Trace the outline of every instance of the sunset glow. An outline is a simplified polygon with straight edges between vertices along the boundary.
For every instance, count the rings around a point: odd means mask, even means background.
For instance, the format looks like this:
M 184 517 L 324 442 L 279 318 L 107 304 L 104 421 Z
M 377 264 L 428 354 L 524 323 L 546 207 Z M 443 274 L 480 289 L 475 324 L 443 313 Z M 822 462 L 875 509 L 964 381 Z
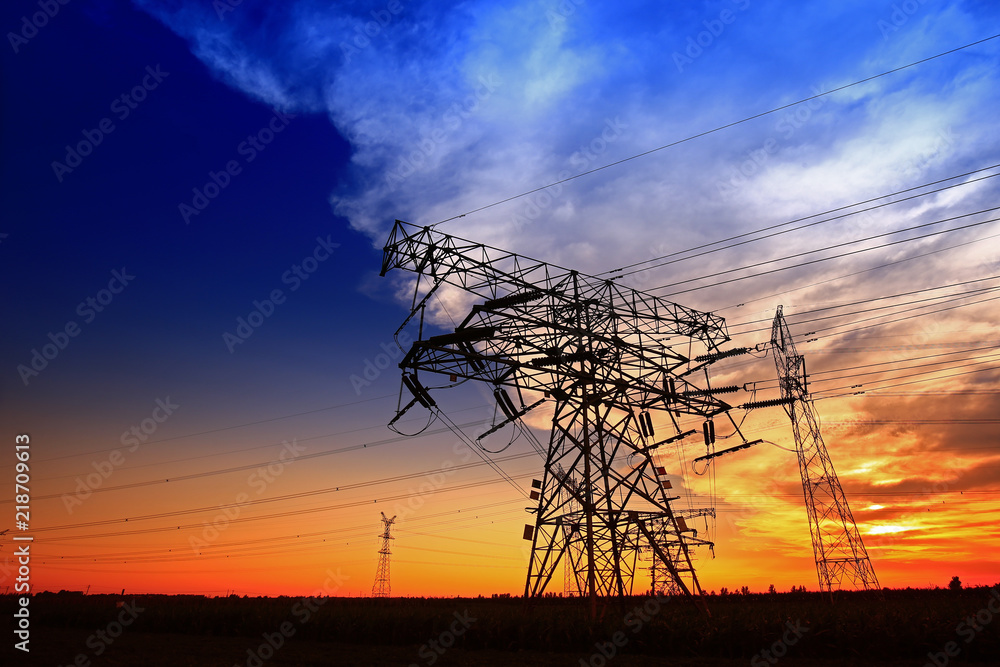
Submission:
M 997 3 L 923 3 L 901 23 L 890 20 L 894 5 L 859 2 L 788 4 L 739 0 L 686 3 L 234 3 L 223 15 L 209 2 L 138 0 L 127 3 L 69 3 L 33 38 L 4 54 L 3 221 L 0 254 L 4 285 L 2 505 L 0 587 L 16 586 L 16 519 L 14 435 L 30 434 L 32 591 L 371 596 L 385 515 L 392 518 L 391 596 L 522 595 L 532 542 L 523 538 L 546 462 L 530 437 L 508 424 L 491 385 L 426 373 L 421 378 L 462 439 L 418 402 L 387 428 L 411 397 L 398 368 L 414 341 L 454 332 L 484 300 L 445 284 L 412 319 L 414 272 L 395 270 L 380 278 L 383 247 L 396 218 L 584 274 L 724 318 L 732 354 L 688 376 L 732 403 L 713 417 L 718 440 L 708 449 L 703 418 L 657 406 L 648 413 L 657 438 L 695 433 L 649 449 L 691 531 L 715 546 L 694 548 L 696 574 L 704 591 L 819 586 L 800 466 L 771 348 L 772 320 L 781 305 L 805 367 L 818 426 L 881 586 L 897 588 L 996 584 L 1000 570 L 1000 231 L 998 227 L 1000 56 Z M 524 425 L 545 453 L 552 427 L 554 396 L 511 392 Z M 679 377 L 697 366 L 689 332 L 672 340 Z M 585 349 L 546 344 L 524 367 Z M 10 31 L 36 6 L 23 3 L 4 12 Z M 640 562 L 636 594 L 650 586 L 649 562 Z M 623 472 L 638 464 L 621 451 L 610 465 Z M 698 457 L 743 444 L 747 448 L 695 464 Z M 547 590 L 565 592 L 561 568 Z

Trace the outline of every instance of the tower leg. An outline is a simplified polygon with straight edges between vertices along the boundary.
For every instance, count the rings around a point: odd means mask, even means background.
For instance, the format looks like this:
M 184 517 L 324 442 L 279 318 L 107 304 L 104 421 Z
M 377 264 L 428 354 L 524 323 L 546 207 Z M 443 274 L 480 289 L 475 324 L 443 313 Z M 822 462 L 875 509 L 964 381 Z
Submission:
M 557 402 L 540 498 L 536 510 L 532 549 L 525 589 L 526 597 L 542 596 L 561 562 L 565 562 L 588 597 L 592 615 L 596 615 L 598 598 L 632 595 L 639 551 L 652 552 L 664 564 L 666 579 L 685 595 L 700 595 L 701 591 L 690 557 L 687 541 L 676 521 L 668 498 L 653 472 L 653 463 L 649 454 L 637 454 L 631 443 L 638 440 L 634 424 L 628 415 L 617 415 L 611 408 L 586 405 L 582 400 Z M 663 535 L 657 536 L 646 527 L 646 521 L 661 520 L 664 526 Z M 633 453 L 630 466 L 613 465 L 616 456 Z

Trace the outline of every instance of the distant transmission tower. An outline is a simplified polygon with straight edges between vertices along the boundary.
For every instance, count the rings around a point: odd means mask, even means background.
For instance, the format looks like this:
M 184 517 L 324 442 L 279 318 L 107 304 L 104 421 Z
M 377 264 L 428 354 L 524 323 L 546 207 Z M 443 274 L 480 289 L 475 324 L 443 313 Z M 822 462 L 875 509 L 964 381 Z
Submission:
M 390 534 L 390 530 L 397 516 L 388 519 L 383 512 L 381 515 L 384 526 L 384 531 L 382 534 L 382 546 L 379 552 L 379 560 L 374 584 L 372 590 L 372 597 L 378 597 L 385 598 L 390 597 L 391 590 L 390 581 L 390 540 L 394 539 Z
M 782 306 L 778 306 L 772 329 L 771 339 L 784 409 L 791 420 L 801 476 L 820 588 L 828 593 L 847 586 L 866 589 L 879 589 L 877 578 L 822 437 L 812 402 L 809 398 L 804 356 L 798 354 L 782 311 Z
M 686 416 L 711 421 L 733 409 L 717 395 L 740 391 L 740 387 L 710 387 L 708 367 L 717 360 L 747 351 L 719 349 L 729 339 L 723 318 L 623 286 L 612 277 L 592 276 L 397 220 L 383 251 L 382 276 L 396 268 L 414 273 L 412 310 L 397 333 L 411 320 L 419 321 L 420 334 L 399 364 L 412 399 L 398 410 L 391 424 L 416 403 L 450 424 L 419 376 L 425 372 L 447 377 L 452 386 L 469 379 L 489 384 L 504 418 L 486 433 L 518 421 L 535 407 L 548 401 L 554 413 L 543 478 L 531 493 L 533 519 L 522 534 L 532 545 L 524 596 L 539 597 L 559 573 L 565 590 L 589 597 L 593 616 L 597 598 L 632 595 L 640 553 L 652 554 L 670 587 L 685 596 L 702 594 L 691 558 L 691 548 L 699 544 L 674 510 L 664 469 L 653 463 L 659 447 L 672 447 L 698 431 L 679 426 Z M 425 310 L 439 289 L 445 285 L 462 290 L 469 308 L 453 331 L 424 338 Z
M 681 593 L 678 589 L 674 580 L 664 566 L 660 559 L 656 558 L 655 553 L 650 566 L 651 592 L 658 595 L 667 594 L 675 595 Z M 700 517 L 716 517 L 715 508 L 675 509 L 675 518 L 682 532 L 690 531 L 692 535 L 688 538 L 689 543 L 698 546 L 707 546 L 714 551 L 714 544 L 708 541 L 699 539 L 695 530 L 689 529 L 686 520 Z M 651 532 L 661 543 L 668 544 L 669 525 L 661 519 L 651 522 Z

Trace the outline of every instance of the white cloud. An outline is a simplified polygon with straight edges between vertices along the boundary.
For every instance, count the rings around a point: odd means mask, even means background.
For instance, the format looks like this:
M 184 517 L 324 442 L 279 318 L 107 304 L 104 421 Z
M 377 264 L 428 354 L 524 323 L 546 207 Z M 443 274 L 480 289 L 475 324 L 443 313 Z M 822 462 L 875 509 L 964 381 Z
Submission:
M 352 147 L 351 170 L 331 186 L 334 210 L 381 245 L 394 217 L 427 225 L 556 180 L 669 143 L 813 93 L 820 81 L 847 83 L 970 40 L 980 22 L 958 8 L 925 8 L 885 40 L 865 4 L 784 13 L 767 3 L 750 7 L 681 74 L 670 55 L 719 10 L 672 19 L 653 3 L 631 11 L 573 2 L 561 17 L 549 5 L 526 2 L 504 8 L 486 3 L 461 4 L 443 12 L 433 4 L 407 3 L 383 25 L 371 22 L 384 5 L 347 9 L 307 2 L 265 11 L 267 22 L 252 23 L 260 8 L 247 1 L 221 21 L 205 8 L 166 9 L 147 0 L 139 3 L 191 41 L 194 52 L 230 84 L 272 105 L 325 112 Z M 997 146 L 991 110 L 997 103 L 996 46 L 988 44 L 776 114 L 683 144 L 448 223 L 440 230 L 595 273 L 982 166 Z M 631 279 L 646 288 L 843 240 L 846 234 L 875 233 L 905 221 L 965 209 L 970 197 L 984 197 L 972 188 L 901 207 L 649 271 Z M 696 308 L 716 307 L 869 267 L 894 254 L 874 254 L 677 297 Z M 799 37 L 846 23 L 861 27 L 834 51 Z M 777 45 L 785 35 L 801 55 L 760 50 L 764 33 Z M 924 280 L 926 262 L 899 266 Z M 780 72 L 770 71 L 767 58 L 780 57 Z M 844 283 L 865 289 L 866 276 Z

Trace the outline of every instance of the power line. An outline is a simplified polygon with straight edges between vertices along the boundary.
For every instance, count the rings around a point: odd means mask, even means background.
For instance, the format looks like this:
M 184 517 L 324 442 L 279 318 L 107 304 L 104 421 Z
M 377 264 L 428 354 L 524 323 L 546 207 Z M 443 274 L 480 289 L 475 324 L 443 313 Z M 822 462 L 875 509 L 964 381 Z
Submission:
M 812 376 L 828 373 L 838 372 L 840 369 L 810 374 L 810 384 L 814 384 L 849 379 L 854 379 L 871 375 L 878 375 L 922 368 L 927 368 L 944 364 L 953 364 L 947 367 L 913 374 L 886 378 L 884 380 L 889 381 L 966 367 L 997 361 L 1000 353 L 964 359 L 957 361 L 971 361 L 975 359 L 988 359 L 984 361 L 980 361 L 972 363 L 955 364 L 954 360 L 898 367 L 888 371 L 884 370 L 857 373 L 827 378 L 812 379 Z M 870 366 L 885 365 L 883 364 L 871 364 Z M 864 368 L 868 366 L 860 366 Z
M 810 377 L 821 375 L 882 366 L 898 364 L 901 361 L 915 361 L 945 356 L 949 356 L 971 352 L 985 350 L 997 350 L 996 346 L 986 346 L 983 347 L 936 354 L 883 362 L 878 362 L 851 367 L 834 369 L 822 371 L 814 371 L 810 373 Z M 969 359 L 964 359 L 956 360 L 955 359 L 948 361 L 934 362 L 938 364 L 945 363 L 951 363 L 955 361 L 964 361 Z
M 397 436 L 377 441 L 357 444 L 329 451 L 298 455 L 283 461 L 273 459 L 266 461 L 184 475 L 179 475 L 168 478 L 149 480 L 108 487 L 101 487 L 90 489 L 91 493 L 114 491 L 189 480 L 264 467 L 274 463 L 290 464 L 299 461 L 341 454 L 364 449 L 369 449 L 388 444 L 393 444 L 410 438 L 407 436 Z M 65 492 L 53 494 L 33 496 L 33 500 L 47 500 L 60 498 L 73 492 Z M 327 434 L 294 440 L 303 442 L 330 437 L 338 434 Z M 423 433 L 418 437 L 441 434 L 450 431 L 446 428 L 436 430 Z M 480 420 L 462 424 L 462 426 L 472 426 L 482 423 Z M 13 502 L 13 499 L 0 500 L 0 504 Z
M 287 440 L 277 443 L 271 443 L 221 451 L 209 454 L 188 456 L 179 458 L 136 465 L 129 465 L 128 470 L 133 471 L 143 468 L 152 467 L 158 468 L 175 463 L 181 463 L 210 458 L 218 457 L 281 446 L 287 444 Z M 384 427 L 384 423 L 378 425 L 351 429 L 302 438 L 293 438 L 293 442 L 307 442 L 331 437 L 356 433 Z M 387 440 L 362 443 L 361 448 L 370 448 L 391 442 L 401 441 L 405 437 L 400 437 Z M 80 477 L 78 474 L 66 474 L 39 478 L 38 481 L 48 481 Z M 473 406 L 456 410 L 453 412 L 462 413 L 482 409 L 483 406 Z M 424 421 L 419 418 L 405 419 L 400 423 L 410 423 Z M 443 434 L 444 430 L 423 433 L 420 435 Z M 469 422 L 470 426 L 479 422 Z M 180 478 L 170 477 L 171 481 Z
M 985 344 L 991 347 L 1000 347 L 1000 340 L 993 341 L 960 341 L 936 343 L 868 346 L 829 348 L 808 351 L 810 355 L 825 354 L 866 354 L 876 352 L 948 348 L 967 348 L 974 346 Z M 911 337 L 917 334 L 900 334 L 885 336 L 871 336 L 866 339 L 906 337 Z
M 809 373 L 811 382 L 821 382 L 833 379 L 842 379 L 846 377 L 855 377 L 852 375 L 833 378 L 814 379 L 816 376 L 870 368 L 889 365 L 895 365 L 900 363 L 954 355 L 983 350 L 997 350 L 996 346 L 986 346 L 978 348 L 908 358 L 882 362 L 877 362 L 858 366 L 832 369 L 821 371 L 813 371 Z M 917 366 L 894 368 L 891 372 L 912 368 L 970 360 L 970 357 L 965 359 L 955 359 Z M 754 387 L 759 390 L 775 388 L 769 385 L 777 384 L 778 380 L 768 380 L 754 383 Z M 972 357 L 972 359 L 981 357 Z
M 698 253 L 663 262 L 617 275 L 615 279 L 699 257 L 788 233 L 793 232 L 867 212 L 940 192 L 995 177 L 1000 175 L 999 173 L 986 176 L 873 206 L 791 228 Z M 694 248 L 676 252 L 656 258 L 645 260 L 598 275 L 603 275 L 615 273 L 644 264 L 666 259 L 716 245 L 743 238 L 828 214 L 844 210 L 889 197 L 929 186 L 989 169 L 1000 167 L 1000 164 L 981 169 L 873 198 L 860 202 L 784 222 L 698 246 Z
M 242 557 L 257 557 L 277 555 L 292 553 L 306 553 L 317 548 L 327 549 L 330 545 L 325 539 L 320 541 L 306 541 L 305 543 L 283 548 L 266 550 L 270 547 L 260 547 L 250 550 L 234 550 L 226 553 L 214 554 L 203 554 L 195 556 L 174 555 L 166 557 L 148 556 L 134 556 L 127 554 L 120 554 L 84 556 L 78 558 L 87 560 L 91 564 L 117 564 L 121 563 L 134 564 L 164 563 L 211 560 L 215 559 L 232 559 Z M 431 549 L 413 546 L 409 547 L 418 550 L 474 557 L 487 557 L 483 554 L 477 554 L 447 550 Z M 67 559 L 61 557 L 41 556 L 39 561 L 47 565 L 51 562 L 61 562 Z M 489 556 L 493 558 L 514 559 L 514 557 Z M 54 568 L 48 566 L 52 569 L 59 569 L 75 571 L 71 568 Z M 513 543 L 499 546 L 514 547 Z M 55 561 L 48 561 L 52 557 Z
M 217 545 L 219 547 L 246 546 L 256 544 L 264 544 L 273 545 L 279 542 L 312 537 L 340 535 L 348 532 L 348 536 L 342 536 L 338 539 L 352 538 L 357 535 L 373 534 L 369 525 L 357 525 L 349 527 L 335 529 L 231 542 Z M 450 510 L 413 517 L 406 520 L 408 524 L 414 522 L 420 522 L 453 515 L 463 512 L 473 512 L 477 510 L 490 509 L 516 502 L 520 503 L 519 499 L 511 499 L 454 510 Z M 58 554 L 61 560 L 84 560 L 103 556 L 108 554 L 91 555 L 93 554 L 73 555 Z M 163 549 L 128 552 L 116 552 L 117 556 L 147 555 L 161 553 Z M 433 523 L 427 525 L 443 525 L 466 521 L 465 516 L 446 521 Z M 45 543 L 62 541 L 58 538 L 46 538 Z
M 1000 274 L 984 278 L 976 279 L 943 285 L 890 295 L 865 299 L 858 301 L 840 303 L 838 304 L 795 313 L 794 316 L 798 316 L 856 305 L 862 305 L 871 302 L 896 298 L 956 287 L 1000 278 Z M 762 319 L 736 323 L 729 323 L 729 328 L 743 326 L 765 322 L 770 322 L 772 317 Z
M 996 222 L 998 217 L 900 240 L 795 264 L 709 284 L 668 293 L 662 296 L 668 297 L 741 281 L 792 269 L 841 258 L 958 231 Z M 790 255 L 698 277 L 659 286 L 647 291 L 650 292 L 747 269 L 846 246 L 946 222 L 960 218 L 1000 209 L 1000 206 L 936 221 L 885 233 Z
M 913 361 L 944 356 L 985 349 L 997 349 L 993 346 L 961 351 L 885 362 L 879 362 L 853 367 L 814 372 L 810 373 L 811 385 L 848 379 L 855 379 L 870 375 L 881 375 L 920 368 L 928 368 L 945 364 L 951 364 L 942 368 L 899 376 L 886 377 L 877 382 L 893 382 L 897 380 L 924 375 L 930 375 L 946 371 L 994 362 L 1000 353 L 907 366 L 892 369 L 850 374 L 827 378 L 811 379 L 818 375 L 862 369 L 899 363 L 899 361 Z M 992 370 L 999 366 L 943 376 L 928 378 L 919 381 L 887 385 L 883 387 L 876 387 L 870 391 L 951 377 Z M 818 394 L 845 389 L 860 389 L 865 383 L 848 385 L 829 389 L 820 389 L 812 393 Z M 773 389 L 774 380 L 753 383 L 757 390 Z M 867 393 L 868 390 L 844 393 L 837 396 L 857 395 Z M 836 396 L 822 396 L 817 398 L 832 398 Z
M 845 326 L 849 326 L 885 317 L 889 317 L 939 305 L 943 302 L 947 302 L 976 296 L 980 296 L 1000 290 L 1000 286 L 981 288 L 956 294 L 950 294 L 869 308 L 852 311 L 840 314 L 802 320 L 797 320 L 791 323 L 797 326 L 833 319 L 839 319 L 872 312 L 899 308 L 915 304 L 926 304 L 850 322 L 835 325 L 811 331 L 809 335 Z M 969 305 L 974 305 L 993 299 L 982 300 L 917 315 L 905 319 L 910 319 Z M 771 327 L 761 327 L 756 329 L 737 332 L 733 335 L 747 335 L 764 331 L 770 331 Z M 873 298 L 856 303 L 861 304 L 878 300 L 881 298 Z M 871 326 L 880 326 L 902 320 L 892 320 L 892 321 Z M 802 314 L 820 311 L 807 311 Z
M 924 316 L 948 311 L 992 301 L 996 300 L 1000 297 L 991 297 L 991 298 L 948 307 L 911 316 L 850 329 L 849 330 L 827 335 L 824 337 L 839 336 L 871 328 L 878 327 Z M 865 319 L 857 322 L 842 324 L 819 329 L 815 333 L 819 333 L 862 322 L 900 314 L 902 312 L 907 312 L 928 306 L 922 306 L 920 307 L 906 310 Z
M 983 425 L 1000 424 L 1000 418 L 956 418 L 952 419 L 918 419 L 914 420 L 898 419 L 884 419 L 841 421 L 829 421 L 824 423 L 828 425 L 861 425 L 884 424 L 910 424 L 933 425 L 958 424 L 967 425 Z
M 315 490 L 282 495 L 269 498 L 249 499 L 238 504 L 242 507 L 301 499 L 395 482 L 441 473 L 442 469 L 437 469 L 348 484 Z M 173 517 L 219 510 L 219 505 L 127 517 L 36 528 L 34 532 L 44 532 L 115 524 Z M 534 451 L 502 457 L 501 461 L 517 460 L 535 456 Z M 462 470 L 480 466 L 483 463 L 468 463 L 447 468 L 450 470 Z M 470 487 L 466 484 L 434 491 L 436 492 Z M 368 500 L 358 503 L 343 505 L 367 504 Z M 395 497 L 383 500 L 399 499 Z M 399 496 L 404 498 L 409 496 Z
M 371 506 L 379 502 L 387 502 L 410 499 L 413 495 L 408 493 L 379 498 L 313 508 L 301 509 L 252 517 L 239 517 L 229 520 L 229 524 L 240 523 L 278 518 L 293 517 L 303 515 L 361 506 Z M 204 528 L 204 523 L 192 523 L 179 525 L 117 532 L 67 536 L 37 540 L 35 542 L 57 542 L 84 539 L 92 539 L 162 532 L 170 532 L 193 528 Z M 483 480 L 441 489 L 434 493 L 445 493 L 473 488 L 481 488 L 504 480 Z M 519 476 L 523 480 L 531 477 L 533 473 Z M 35 533 L 45 530 L 55 530 L 53 529 L 35 529 Z
M 794 292 L 867 273 L 932 255 L 1000 237 L 999 233 L 933 250 L 901 259 L 877 265 L 876 266 L 808 284 L 800 287 L 748 300 L 718 309 L 714 312 L 719 312 L 743 306 L 749 303 L 753 303 Z
M 434 223 L 431 227 L 437 226 L 558 185 L 643 157 L 650 154 L 706 136 L 822 97 L 901 71 L 1000 37 L 1000 33 L 893 69 L 892 69 L 824 92 L 747 117 L 743 119 L 666 144 L 580 173 L 516 195 L 510 196 L 487 205 L 482 206 Z
M 852 494 L 862 497 L 875 496 L 881 497 L 888 496 L 929 495 L 963 494 L 972 495 L 995 495 L 1000 494 L 1000 490 L 975 490 L 955 489 L 943 492 L 938 492 L 930 490 L 922 491 L 906 491 L 902 490 L 881 492 L 875 491 L 860 492 Z M 766 494 L 772 497 L 785 497 L 797 499 L 801 499 L 801 493 L 783 493 L 777 492 Z M 731 493 L 723 494 L 727 497 L 755 497 L 760 494 L 744 493 Z
M 965 371 L 948 375 L 892 384 L 873 388 L 872 391 L 927 382 L 941 380 L 954 377 L 991 371 L 1000 369 L 1000 366 L 970 371 Z M 831 398 L 835 398 L 867 393 L 868 390 L 858 392 L 848 392 L 834 395 L 814 397 L 814 400 L 819 400 Z M 818 393 L 823 393 L 845 389 L 853 389 L 853 386 L 843 386 L 824 390 Z
M 440 408 L 435 408 L 435 412 L 436 416 L 446 423 L 451 431 L 461 439 L 473 451 L 503 479 L 525 498 L 529 495 L 501 468 L 479 444 L 472 440 L 462 431 L 460 426 L 456 425 Z
M 425 533 L 414 531 L 409 531 L 401 529 L 397 534 L 406 534 L 427 537 L 431 537 L 456 541 L 494 546 L 502 546 L 500 547 L 512 546 L 511 544 L 507 543 L 494 542 L 449 536 L 444 536 L 439 534 Z
M 878 397 L 882 396 L 889 397 L 914 396 L 922 397 L 929 396 L 946 396 L 969 395 L 1000 395 L 1000 391 L 990 390 L 964 390 L 942 391 L 923 391 L 901 392 L 882 392 L 875 390 L 872 392 L 866 392 L 865 396 L 872 397 Z
M 273 417 L 255 421 L 203 431 L 143 442 L 142 447 L 204 435 L 277 421 L 356 405 L 377 400 L 394 397 L 394 394 L 384 395 L 347 403 L 333 405 L 322 408 Z M 110 452 L 120 448 L 114 447 L 47 458 L 37 459 L 37 463 L 46 462 L 95 454 L 100 454 Z M 0 468 L 12 468 L 15 464 L 0 466 Z
M 234 549 L 218 553 L 214 552 L 237 543 L 229 543 L 225 545 L 210 545 L 206 548 L 211 553 L 184 553 L 174 554 L 172 549 L 167 549 L 166 554 L 159 556 L 155 554 L 163 554 L 163 549 L 144 552 L 97 554 L 69 556 L 39 553 L 38 556 L 41 563 L 76 561 L 85 561 L 91 563 L 116 563 L 124 561 L 131 563 L 156 563 L 200 561 L 215 559 L 246 557 L 254 557 L 292 553 L 300 554 L 308 551 L 310 543 L 325 550 L 345 539 L 353 539 L 366 536 L 371 532 L 367 530 L 339 536 L 337 540 L 302 541 L 298 543 L 281 545 L 264 544 L 246 549 Z M 518 508 L 480 514 L 476 515 L 476 519 L 523 513 L 523 509 Z M 465 517 L 460 519 L 429 524 L 429 526 L 461 522 L 466 522 Z M 503 545 L 496 542 L 499 546 L 514 547 L 514 544 Z M 363 544 L 358 547 L 366 549 L 370 546 Z M 509 503 L 494 503 L 483 507 Z M 321 535 L 321 532 L 301 537 Z M 269 542 L 272 540 L 260 540 L 257 542 Z M 190 547 L 186 547 L 182 551 L 187 552 Z M 443 514 L 455 514 L 451 511 Z M 443 537 L 438 534 L 433 537 Z

